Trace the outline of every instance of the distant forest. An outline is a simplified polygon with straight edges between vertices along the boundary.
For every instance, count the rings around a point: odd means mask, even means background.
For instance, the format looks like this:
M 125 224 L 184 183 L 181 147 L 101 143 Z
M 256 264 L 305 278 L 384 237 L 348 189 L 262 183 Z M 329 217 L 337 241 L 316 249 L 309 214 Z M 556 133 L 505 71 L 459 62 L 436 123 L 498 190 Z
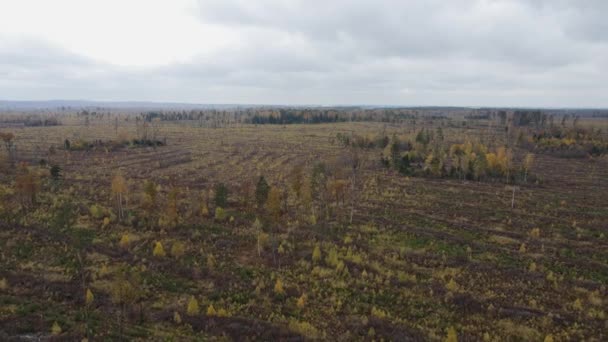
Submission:
M 164 121 L 196 121 L 200 127 L 223 127 L 233 124 L 268 124 L 275 125 L 298 124 L 312 124 L 346 122 L 378 122 L 395 123 L 410 121 L 415 125 L 417 120 L 452 120 L 452 124 L 461 124 L 453 120 L 469 120 L 473 122 L 480 120 L 491 120 L 503 125 L 543 127 L 555 125 L 564 125 L 568 122 L 576 123 L 581 118 L 588 117 L 603 118 L 608 117 L 608 110 L 598 109 L 532 109 L 441 107 L 315 107 L 261 106 L 241 107 L 237 106 L 212 108 L 177 108 L 161 107 L 154 109 L 136 109 L 132 107 L 123 109 L 99 106 L 91 107 L 62 107 L 29 110 L 26 114 L 10 111 L 0 111 L 0 126 L 5 127 L 36 126 L 49 126 L 60 125 L 68 117 L 76 117 L 85 120 L 85 127 L 89 121 L 107 119 L 118 113 L 122 120 L 128 121 L 132 119 L 143 122 Z

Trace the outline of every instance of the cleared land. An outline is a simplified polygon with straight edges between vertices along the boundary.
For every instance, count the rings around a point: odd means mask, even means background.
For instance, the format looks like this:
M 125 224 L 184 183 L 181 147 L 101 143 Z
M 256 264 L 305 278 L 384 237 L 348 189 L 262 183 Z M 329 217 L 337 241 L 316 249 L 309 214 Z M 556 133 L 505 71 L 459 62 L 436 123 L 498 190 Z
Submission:
M 34 334 L 74 340 L 88 336 L 90 340 L 126 338 L 148 340 L 244 339 L 287 340 L 307 339 L 352 340 L 441 340 L 454 334 L 461 340 L 590 340 L 606 340 L 608 328 L 608 160 L 605 155 L 570 159 L 536 151 L 529 173 L 534 181 L 505 183 L 502 179 L 475 180 L 431 175 L 405 175 L 380 163 L 388 148 L 358 148 L 341 143 L 336 134 L 395 138 L 414 142 L 421 127 L 434 132 L 441 127 L 445 147 L 467 141 L 492 141 L 496 147 L 508 143 L 503 127 L 484 120 L 421 120 L 417 123 L 356 122 L 282 125 L 232 124 L 222 128 L 199 127 L 196 121 L 159 121 L 157 135 L 166 142 L 166 146 L 75 150 L 65 150 L 65 139 L 91 141 L 138 137 L 135 121 L 92 120 L 86 124 L 72 117 L 59 126 L 11 128 L 19 161 L 29 161 L 29 172 L 36 172 L 41 182 L 35 205 L 19 204 L 18 164 L 2 172 L 4 217 L 0 220 L 0 339 Z M 319 162 L 326 164 L 325 184 L 309 206 L 293 188 L 294 170 L 300 165 L 305 183 L 310 181 Z M 269 203 L 256 207 L 256 185 L 261 175 L 279 195 L 278 211 Z M 127 216 L 120 220 L 112 181 L 118 173 L 127 181 L 122 201 Z M 222 183 L 229 189 L 224 215 L 215 213 L 217 185 Z M 513 169 L 519 168 L 530 150 L 512 143 Z M 157 191 L 154 203 L 146 206 L 144 182 L 153 181 Z M 354 183 L 348 160 L 355 152 L 359 162 Z M 607 127 L 605 119 L 582 121 L 584 127 Z M 51 179 L 49 165 L 61 166 L 61 180 Z M 160 242 L 166 255 L 153 252 Z M 73 220 L 61 221 L 62 211 Z

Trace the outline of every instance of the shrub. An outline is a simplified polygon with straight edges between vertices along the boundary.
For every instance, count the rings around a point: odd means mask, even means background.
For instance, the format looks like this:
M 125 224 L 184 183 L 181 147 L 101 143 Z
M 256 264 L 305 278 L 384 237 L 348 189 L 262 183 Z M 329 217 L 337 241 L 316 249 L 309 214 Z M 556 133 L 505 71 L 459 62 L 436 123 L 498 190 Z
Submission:
M 337 274 L 339 275 L 343 274 L 347 274 L 348 272 L 348 268 L 345 266 L 344 262 L 340 260 L 337 264 L 335 269 Z
M 540 229 L 538 228 L 532 228 L 530 232 L 530 236 L 534 238 L 539 238 L 540 236 Z
M 101 219 L 105 217 L 107 211 L 103 207 L 96 204 L 93 204 L 89 209 L 89 211 L 92 217 L 96 219 Z
M 216 262 L 214 256 L 212 254 L 208 254 L 206 262 L 208 270 L 213 270 L 215 267 Z
M 523 243 L 520 245 L 519 252 L 519 253 L 523 253 L 522 254 L 526 253 L 527 250 L 526 245 L 527 244 Z
M 153 256 L 158 257 L 164 257 L 166 254 L 162 245 L 161 242 L 156 242 L 153 251 Z
M 318 329 L 314 327 L 314 326 L 307 322 L 302 322 L 295 320 L 290 320 L 288 327 L 290 331 L 297 333 L 309 339 L 318 339 L 322 337 Z
M 603 302 L 598 290 L 597 290 L 590 292 L 588 295 L 588 299 L 589 303 L 595 306 L 602 306 Z M 0 288 L 1 290 L 1 285 Z
M 277 278 L 274 288 L 274 292 L 279 295 L 283 295 L 285 292 L 284 290 L 282 280 L 281 282 L 280 278 Z
M 258 255 L 260 255 L 262 250 L 264 250 L 267 245 L 268 245 L 269 241 L 269 234 L 268 234 L 264 232 L 259 232 L 258 235 L 257 239 L 258 241 L 257 248 L 258 246 Z
M 582 303 L 580 299 L 577 298 L 572 305 L 574 309 L 578 311 L 582 311 L 583 309 Z
M 185 253 L 185 245 L 181 242 L 177 241 L 173 243 L 171 250 L 171 254 L 174 258 L 178 258 L 182 257 Z
M 336 249 L 337 248 L 332 248 L 325 259 L 326 264 L 329 266 L 335 267 L 337 266 L 339 262 L 338 253 Z
M 319 263 L 322 257 L 321 252 L 320 246 L 317 244 L 314 249 L 313 251 L 312 258 L 313 263 Z
M 201 215 L 204 217 L 208 217 L 209 215 L 209 210 L 206 204 L 203 203 L 201 206 Z
M 194 316 L 199 314 L 199 307 L 198 302 L 194 296 L 191 296 L 191 297 L 188 302 L 187 307 L 187 315 L 190 316 Z
M 129 246 L 131 241 L 128 233 L 124 233 L 126 234 L 123 234 L 119 242 L 119 246 L 124 249 L 127 249 Z
M 302 294 L 298 299 L 296 304 L 298 308 L 303 309 L 306 303 L 306 294 Z
M 86 291 L 85 298 L 85 302 L 87 306 L 91 305 L 92 304 L 94 300 L 94 296 L 90 289 L 87 289 Z
M 57 228 L 61 229 L 65 228 L 69 229 L 75 224 L 78 215 L 77 208 L 69 199 L 63 199 L 54 205 L 54 210 L 52 220 L 52 225 Z
M 459 287 L 459 286 L 454 279 L 455 278 L 451 278 L 449 282 L 445 285 L 446 289 L 452 292 L 454 292 L 458 291 Z
M 211 317 L 216 316 L 217 316 L 217 313 L 213 305 L 211 304 L 210 304 L 207 309 L 207 316 Z
M 221 207 L 216 207 L 215 212 L 215 219 L 219 221 L 221 221 L 225 220 L 227 215 L 226 216 L 225 210 Z
M 174 313 L 173 319 L 175 323 L 180 324 L 181 324 L 182 321 L 181 316 L 176 310 Z
M 55 321 L 52 326 L 51 329 L 51 334 L 56 336 L 57 335 L 61 334 L 62 330 L 60 326 L 57 321 Z
M 138 276 L 134 274 L 122 274 L 110 284 L 110 298 L 113 304 L 121 304 L 127 306 L 132 304 L 136 302 L 141 296 L 141 288 L 139 284 Z
M 281 214 L 281 194 L 279 189 L 275 187 L 272 187 L 269 192 L 268 197 L 266 203 L 266 208 L 271 217 L 277 222 Z
M 385 318 L 388 316 L 387 312 L 381 309 L 377 309 L 376 307 L 372 307 L 371 313 L 373 316 L 383 319 L 381 318 Z
M 449 327 L 447 330 L 447 335 L 444 341 L 447 342 L 457 342 L 458 340 L 456 331 L 454 327 Z

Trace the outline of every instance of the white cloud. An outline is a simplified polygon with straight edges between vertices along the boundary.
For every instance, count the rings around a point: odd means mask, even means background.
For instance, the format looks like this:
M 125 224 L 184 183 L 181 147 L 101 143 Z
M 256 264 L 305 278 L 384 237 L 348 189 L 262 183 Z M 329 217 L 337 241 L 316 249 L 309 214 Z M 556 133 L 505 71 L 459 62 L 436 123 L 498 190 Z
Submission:
M 131 0 L 125 1 L 115 0 L 93 1 L 65 0 L 42 1 L 30 0 L 0 2 L 0 32 L 18 37 L 35 37 L 61 46 L 71 52 L 81 54 L 95 60 L 118 65 L 145 66 L 167 64 L 187 60 L 207 49 L 216 49 L 222 46 L 221 36 L 226 32 L 216 27 L 202 24 L 191 13 L 196 3 L 186 0 L 159 1 L 141 0 Z

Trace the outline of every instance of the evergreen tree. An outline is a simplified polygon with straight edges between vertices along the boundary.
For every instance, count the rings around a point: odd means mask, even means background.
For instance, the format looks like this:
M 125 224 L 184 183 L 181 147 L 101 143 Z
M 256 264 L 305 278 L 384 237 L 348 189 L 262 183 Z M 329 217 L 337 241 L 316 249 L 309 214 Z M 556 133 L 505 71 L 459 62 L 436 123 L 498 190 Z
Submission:
M 270 187 L 263 176 L 260 176 L 256 186 L 255 197 L 256 197 L 256 201 L 258 208 L 262 208 L 265 204 L 268 198 L 269 193 L 270 191 Z
M 399 142 L 396 136 L 394 134 L 390 148 L 391 163 L 393 167 L 395 170 L 399 170 L 400 166 L 400 151 Z
M 54 166 L 51 166 L 50 171 L 51 178 L 55 181 L 56 181 L 60 180 L 62 176 L 61 174 L 62 168 L 56 165 L 52 165 Z
M 228 196 L 228 190 L 226 186 L 222 183 L 218 183 L 215 188 L 215 193 L 214 202 L 216 206 L 222 208 L 226 208 L 227 204 Z

